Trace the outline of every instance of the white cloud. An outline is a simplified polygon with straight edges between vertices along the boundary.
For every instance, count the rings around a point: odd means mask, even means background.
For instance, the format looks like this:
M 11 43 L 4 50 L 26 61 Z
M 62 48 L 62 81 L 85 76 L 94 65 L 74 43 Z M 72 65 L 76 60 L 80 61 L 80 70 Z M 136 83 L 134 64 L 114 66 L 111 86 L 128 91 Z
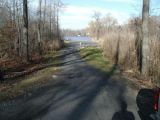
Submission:
M 93 18 L 92 17 L 94 11 L 97 11 L 103 14 L 101 15 L 104 16 L 109 13 L 118 20 L 119 23 L 121 24 L 126 21 L 129 17 L 130 16 L 126 13 L 122 12 L 118 12 L 113 10 L 97 7 L 87 7 L 73 6 L 69 6 L 62 11 L 64 11 L 61 15 L 61 28 L 68 28 L 75 29 L 79 29 L 83 28 L 87 26 L 89 21 Z

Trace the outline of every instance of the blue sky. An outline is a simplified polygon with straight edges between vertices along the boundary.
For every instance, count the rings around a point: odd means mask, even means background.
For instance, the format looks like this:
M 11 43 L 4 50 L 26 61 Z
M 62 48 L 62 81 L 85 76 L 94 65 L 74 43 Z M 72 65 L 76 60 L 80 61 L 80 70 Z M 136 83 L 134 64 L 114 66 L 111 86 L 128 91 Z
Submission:
M 104 16 L 109 13 L 110 14 L 118 20 L 119 24 L 122 24 L 126 22 L 130 17 L 140 15 L 142 7 L 142 0 L 62 0 L 63 3 L 66 4 L 66 7 L 64 8 L 63 9 L 60 16 L 61 17 L 60 22 L 61 28 L 77 29 L 81 29 L 87 27 L 89 21 L 92 20 L 92 16 L 94 11 L 98 11 L 99 12 Z M 160 9 L 159 10 L 155 8 L 160 8 L 160 4 L 160 0 L 151 0 L 151 13 L 158 14 L 160 14 Z M 152 10 L 155 9 L 157 10 Z

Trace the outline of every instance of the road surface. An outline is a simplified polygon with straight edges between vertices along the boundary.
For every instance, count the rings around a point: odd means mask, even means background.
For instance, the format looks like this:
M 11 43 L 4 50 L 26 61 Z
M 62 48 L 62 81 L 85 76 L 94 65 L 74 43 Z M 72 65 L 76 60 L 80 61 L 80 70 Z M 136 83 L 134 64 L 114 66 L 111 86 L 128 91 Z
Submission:
M 140 120 L 138 113 L 137 114 L 138 109 L 136 103 L 136 95 L 135 91 L 130 88 L 121 81 L 121 77 L 117 77 L 115 68 L 111 69 L 109 75 L 89 65 L 84 61 L 80 57 L 78 49 L 79 45 L 75 43 L 62 50 L 61 53 L 62 65 L 60 66 L 61 70 L 58 74 L 54 75 L 50 81 L 44 85 L 30 89 L 25 95 L 22 95 L 12 100 L 6 102 L 0 103 L 0 120 L 123 120 Z M 90 42 L 88 45 L 92 45 Z M 81 43 L 86 45 L 86 43 Z

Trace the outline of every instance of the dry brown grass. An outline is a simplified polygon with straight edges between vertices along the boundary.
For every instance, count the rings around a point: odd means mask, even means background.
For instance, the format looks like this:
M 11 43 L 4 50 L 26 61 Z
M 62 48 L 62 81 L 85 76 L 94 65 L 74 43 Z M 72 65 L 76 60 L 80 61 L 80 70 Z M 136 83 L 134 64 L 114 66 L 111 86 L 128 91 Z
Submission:
M 128 24 L 120 27 L 114 27 L 110 30 L 106 31 L 104 35 L 102 36 L 100 40 L 100 44 L 103 49 L 103 54 L 108 58 L 114 61 L 117 59 L 117 51 L 118 53 L 118 63 L 124 71 L 129 70 L 133 72 L 133 74 L 139 74 L 137 62 L 138 63 L 137 59 L 136 46 L 136 40 L 141 38 L 142 37 L 136 34 L 141 31 L 139 31 L 137 32 L 138 29 L 136 27 L 140 28 L 140 24 L 138 23 L 139 24 L 132 23 L 132 25 Z M 160 37 L 159 33 L 160 29 L 160 25 L 153 17 L 152 19 L 151 17 L 149 26 L 150 32 L 149 31 L 150 47 L 150 67 L 148 79 L 151 80 L 152 84 L 159 86 L 160 84 Z
M 133 65 L 135 68 L 136 62 L 136 53 L 134 43 L 135 45 L 135 41 L 136 35 L 135 37 L 134 31 L 131 30 L 127 27 L 126 27 L 119 29 L 115 28 L 115 30 L 110 31 L 103 36 L 102 40 L 101 44 L 102 42 L 102 46 L 104 53 L 104 55 L 112 59 L 113 60 L 114 60 L 117 53 L 116 53 L 118 50 L 118 57 L 119 61 L 117 62 L 121 65 L 126 65 L 124 66 L 128 68 L 133 68 Z M 118 41 L 119 43 L 119 48 L 117 47 L 118 45 Z

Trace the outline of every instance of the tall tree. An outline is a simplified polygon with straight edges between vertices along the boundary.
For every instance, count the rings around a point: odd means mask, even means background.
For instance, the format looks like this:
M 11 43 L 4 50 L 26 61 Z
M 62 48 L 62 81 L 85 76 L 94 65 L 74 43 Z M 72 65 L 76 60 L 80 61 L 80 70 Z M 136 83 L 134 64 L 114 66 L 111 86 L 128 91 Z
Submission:
M 141 70 L 142 74 L 146 76 L 147 74 L 148 76 L 149 66 L 149 32 L 148 28 L 149 18 L 149 14 L 150 0 L 143 0 L 143 4 L 142 17 L 142 32 L 143 36 L 142 41 L 142 66 Z
M 50 0 L 49 11 L 49 20 L 50 24 L 49 22 L 50 26 L 50 39 L 52 39 L 52 35 L 53 37 L 52 32 L 52 4 L 51 0 Z
M 45 0 L 44 1 L 44 5 L 43 18 L 43 32 L 45 32 L 45 28 L 46 20 L 46 12 L 47 8 L 46 10 L 47 5 L 47 1 Z
M 60 33 L 59 28 L 60 30 L 59 25 L 59 13 L 61 9 L 64 5 L 61 1 L 62 0 L 58 0 L 55 2 L 57 2 L 54 6 L 56 7 L 54 9 L 56 10 L 56 14 L 55 18 L 56 20 L 54 21 L 58 22 L 56 24 L 56 31 L 58 40 L 60 40 Z
M 16 1 L 16 18 L 17 18 L 16 22 L 18 34 L 17 38 L 16 49 L 19 56 L 20 56 L 20 48 L 21 36 L 21 32 L 20 19 L 20 14 L 19 16 L 20 11 L 18 3 L 20 2 L 18 1 L 20 0 Z
M 97 42 L 99 39 L 100 35 L 101 23 L 100 18 L 101 14 L 98 12 L 94 12 L 93 17 L 95 19 L 96 31 L 96 36 Z
M 28 1 L 27 0 L 23 0 L 23 18 L 24 22 L 23 33 L 23 37 L 25 38 L 23 38 L 26 45 L 26 58 L 28 62 L 30 58 L 29 57 L 29 46 L 28 33 Z
M 42 4 L 42 0 L 39 0 L 39 15 L 38 28 L 38 43 L 39 51 L 39 55 L 42 55 L 42 51 L 41 48 L 42 50 L 41 45 L 42 47 L 41 43 L 42 45 L 41 40 L 41 35 L 42 37 L 41 32 L 42 32 L 41 29 L 41 25 L 42 21 L 41 23 L 42 19 L 42 12 L 41 8 Z

